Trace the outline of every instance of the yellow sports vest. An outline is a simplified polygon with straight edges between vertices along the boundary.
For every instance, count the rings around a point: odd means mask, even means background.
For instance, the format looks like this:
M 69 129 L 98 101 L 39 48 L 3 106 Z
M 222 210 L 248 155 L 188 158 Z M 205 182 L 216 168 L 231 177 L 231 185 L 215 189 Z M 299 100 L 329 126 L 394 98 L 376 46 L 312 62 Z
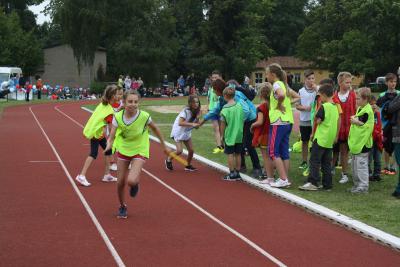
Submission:
M 150 116 L 147 112 L 138 110 L 139 114 L 135 121 L 128 125 L 127 126 L 123 120 L 123 115 L 125 112 L 125 110 L 121 110 L 120 112 L 116 113 L 115 118 L 118 124 L 116 135 L 114 143 L 114 148 L 123 155 L 131 157 L 131 156 L 140 155 L 144 157 L 149 158 L 149 134 L 147 124 Z
M 285 107 L 285 113 L 283 113 L 279 110 L 277 108 L 278 102 L 275 98 L 273 93 L 270 94 L 270 109 L 269 114 L 270 122 L 273 123 L 280 119 L 283 122 L 288 122 L 292 124 L 294 123 L 292 108 L 291 106 L 290 99 L 287 94 L 287 90 L 286 87 L 282 81 L 278 81 L 275 83 L 278 83 L 280 87 L 284 90 L 285 98 L 283 102 L 283 106 Z
M 339 117 L 339 113 L 336 105 L 332 103 L 323 103 L 322 105 L 324 109 L 324 119 L 321 123 L 317 125 L 314 140 L 317 140 L 318 145 L 325 148 L 332 148 L 337 134 L 338 129 L 337 124 Z
M 360 126 L 353 124 L 351 125 L 349 135 L 348 141 L 349 149 L 352 154 L 357 154 L 361 153 L 363 147 L 371 148 L 373 144 L 372 134 L 374 126 L 374 113 L 370 104 L 368 104 L 361 108 L 359 107 L 355 116 L 357 117 L 361 116 L 366 113 L 368 114 L 368 120 L 364 125 Z
M 101 102 L 96 108 L 89 119 L 85 126 L 83 130 L 83 135 L 88 139 L 94 139 L 92 138 L 98 139 L 102 137 L 103 137 L 103 128 L 104 128 L 106 124 L 105 119 L 106 117 L 113 114 L 115 112 L 110 104 L 104 105 Z

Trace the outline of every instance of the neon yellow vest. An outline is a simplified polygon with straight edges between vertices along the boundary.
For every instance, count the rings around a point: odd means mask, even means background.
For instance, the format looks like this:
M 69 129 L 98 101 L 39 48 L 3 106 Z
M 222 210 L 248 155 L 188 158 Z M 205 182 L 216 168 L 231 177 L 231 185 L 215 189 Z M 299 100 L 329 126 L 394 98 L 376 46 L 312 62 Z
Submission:
M 135 121 L 128 125 L 127 126 L 123 120 L 123 115 L 126 110 L 122 110 L 115 115 L 118 126 L 114 143 L 114 148 L 122 154 L 130 157 L 136 155 L 140 155 L 144 157 L 149 158 L 149 135 L 147 123 L 150 117 L 148 113 L 144 111 L 139 111 L 138 110 L 139 114 Z
M 269 112 L 270 122 L 273 123 L 277 121 L 279 119 L 283 122 L 288 122 L 292 124 L 294 123 L 292 108 L 291 106 L 290 99 L 287 94 L 287 90 L 286 87 L 282 81 L 277 81 L 277 82 L 284 91 L 285 97 L 283 104 L 286 110 L 284 114 L 279 110 L 277 108 L 278 102 L 275 98 L 273 93 L 270 94 L 270 106 L 271 108 Z
M 94 139 L 92 138 L 98 139 L 102 137 L 103 137 L 103 130 L 106 125 L 105 118 L 108 116 L 113 114 L 115 112 L 110 104 L 104 105 L 101 102 L 96 108 L 89 119 L 85 126 L 83 131 L 83 135 L 88 139 Z
M 316 127 L 316 131 L 314 136 L 314 140 L 317 140 L 318 145 L 325 148 L 332 148 L 337 134 L 338 129 L 337 124 L 339 118 L 339 114 L 338 109 L 336 105 L 328 102 L 329 103 L 323 103 L 322 105 L 324 109 L 324 120 Z
M 363 147 L 371 148 L 373 144 L 372 134 L 374 126 L 374 113 L 370 104 L 366 104 L 363 108 L 358 108 L 357 112 L 355 116 L 357 117 L 361 116 L 366 113 L 368 114 L 368 118 L 367 122 L 363 126 L 359 126 L 352 124 L 350 128 L 348 143 L 350 152 L 353 154 L 357 154 L 361 153 Z

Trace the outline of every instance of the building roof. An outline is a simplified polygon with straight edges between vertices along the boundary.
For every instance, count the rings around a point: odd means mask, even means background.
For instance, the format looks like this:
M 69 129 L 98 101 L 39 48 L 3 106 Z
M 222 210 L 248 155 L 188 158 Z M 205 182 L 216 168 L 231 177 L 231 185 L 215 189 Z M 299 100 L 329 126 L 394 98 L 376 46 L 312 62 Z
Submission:
M 297 58 L 290 56 L 279 56 L 275 57 L 271 57 L 266 60 L 259 61 L 256 65 L 256 68 L 265 68 L 269 66 L 269 65 L 273 63 L 277 63 L 284 69 L 304 69 L 309 68 L 312 66 L 312 62 L 304 61 L 301 60 Z

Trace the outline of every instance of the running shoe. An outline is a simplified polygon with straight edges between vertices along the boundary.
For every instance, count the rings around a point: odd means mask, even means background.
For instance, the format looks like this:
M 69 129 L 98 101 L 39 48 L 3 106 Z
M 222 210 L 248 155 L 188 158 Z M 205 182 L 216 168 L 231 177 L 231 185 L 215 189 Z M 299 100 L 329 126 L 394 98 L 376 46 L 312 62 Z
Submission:
M 112 163 L 109 168 L 109 169 L 113 171 L 117 171 L 117 164 L 116 163 Z
M 275 181 L 275 179 L 273 178 L 266 178 L 268 179 L 264 179 L 260 181 L 260 184 L 268 184 L 269 185 Z
M 290 186 L 292 184 L 287 180 L 289 179 L 284 179 L 278 178 L 276 181 L 270 184 L 271 187 L 282 188 L 286 188 Z
M 130 187 L 130 196 L 134 198 L 138 193 L 139 189 L 139 184 L 137 184 L 135 185 Z
M 126 219 L 127 217 L 127 209 L 126 205 L 122 205 L 118 210 L 118 213 L 117 218 L 119 218 Z
M 224 152 L 224 148 L 220 146 L 216 146 L 218 147 L 214 148 L 212 153 L 215 154 Z
M 300 164 L 299 169 L 306 169 L 308 166 L 306 161 L 304 161 Z
M 102 180 L 104 182 L 116 182 L 117 180 L 118 179 L 110 174 L 107 174 L 106 176 L 105 174 Z
M 395 175 L 396 174 L 396 170 L 393 168 L 389 168 L 389 170 L 387 172 L 388 175 Z
M 199 170 L 191 165 L 189 165 L 185 167 L 185 171 L 188 171 L 193 172 Z
M 165 165 L 167 170 L 172 171 L 173 169 L 172 161 L 165 160 Z
M 240 175 L 238 176 L 233 173 L 232 173 L 225 175 L 223 178 L 223 180 L 228 181 L 236 181 L 241 180 L 241 179 Z
M 85 176 L 81 175 L 79 175 L 76 177 L 76 181 L 83 186 L 86 186 L 87 187 L 91 185 L 87 180 Z
M 340 184 L 344 184 L 348 182 L 349 180 L 348 176 L 347 175 L 342 173 L 341 179 L 339 181 Z
M 319 189 L 318 186 L 316 186 L 309 182 L 307 182 L 307 183 L 301 186 L 299 186 L 300 191 L 301 190 L 308 191 L 317 191 Z

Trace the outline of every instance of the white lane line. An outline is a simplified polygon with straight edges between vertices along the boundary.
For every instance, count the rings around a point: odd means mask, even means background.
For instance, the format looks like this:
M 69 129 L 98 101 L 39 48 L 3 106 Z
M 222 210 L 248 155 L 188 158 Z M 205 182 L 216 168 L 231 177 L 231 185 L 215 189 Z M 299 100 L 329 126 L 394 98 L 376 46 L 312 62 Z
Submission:
M 84 128 L 84 126 L 68 115 L 59 109 L 60 108 L 57 108 L 62 106 L 55 106 L 54 109 L 58 111 L 58 112 L 62 114 L 66 117 L 68 118 L 73 122 L 82 128 Z
M 118 266 L 125 267 L 124 263 L 111 242 L 109 238 L 100 224 L 86 200 L 78 188 L 69 172 L 53 144 L 46 133 L 41 124 L 32 110 L 32 107 L 28 107 L 37 124 L 41 130 L 43 135 L 46 139 L 58 160 L 60 164 L 72 186 L 82 203 L 93 222 L 99 233 L 103 239 L 108 249 L 109 250 Z
M 163 181 L 159 178 L 148 171 L 144 169 L 141 170 L 168 189 L 198 210 L 202 213 L 221 226 L 233 234 L 246 243 L 251 247 L 270 260 L 279 266 L 286 266 L 286 265 L 273 256 L 253 242 L 237 231 L 220 220 L 203 208 L 170 186 Z
M 30 163 L 57 163 L 60 161 L 27 161 Z

